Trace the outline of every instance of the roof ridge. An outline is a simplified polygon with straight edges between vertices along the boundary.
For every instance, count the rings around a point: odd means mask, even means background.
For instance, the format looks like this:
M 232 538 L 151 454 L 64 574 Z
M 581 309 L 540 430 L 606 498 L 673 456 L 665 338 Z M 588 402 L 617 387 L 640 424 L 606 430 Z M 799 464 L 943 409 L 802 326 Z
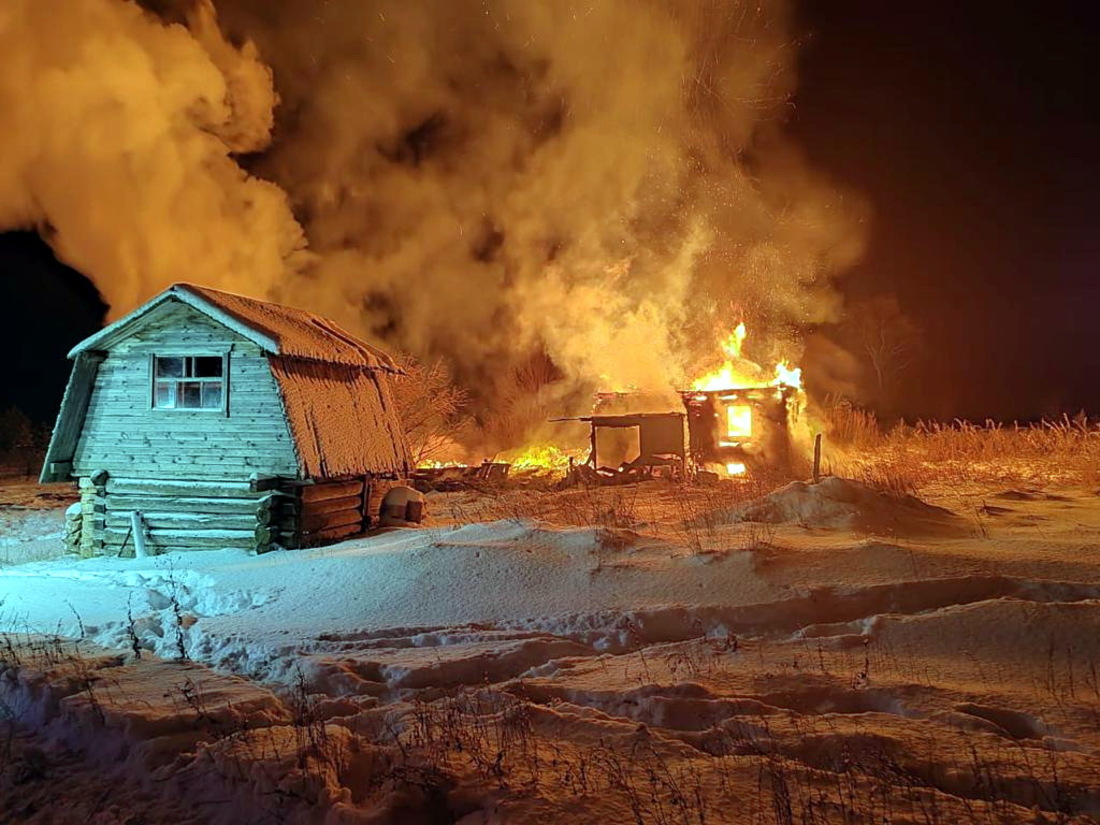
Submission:
M 82 351 L 112 342 L 151 310 L 170 299 L 183 302 L 252 341 L 266 352 L 283 357 L 349 366 L 401 374 L 402 370 L 386 352 L 358 338 L 330 319 L 305 309 L 215 288 L 182 281 L 173 284 L 152 299 L 73 348 L 69 357 L 74 357 Z

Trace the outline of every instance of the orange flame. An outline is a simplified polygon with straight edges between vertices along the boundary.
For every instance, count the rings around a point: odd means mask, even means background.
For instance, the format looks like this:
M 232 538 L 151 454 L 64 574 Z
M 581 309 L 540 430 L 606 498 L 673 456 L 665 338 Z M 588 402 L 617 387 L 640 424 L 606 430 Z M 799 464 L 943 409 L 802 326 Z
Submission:
M 549 444 L 537 444 L 528 447 L 510 459 L 510 463 L 517 470 L 565 470 L 569 465 L 571 453 Z M 576 459 L 575 455 L 571 456 Z
M 740 322 L 729 336 L 720 343 L 726 359 L 720 368 L 694 381 L 692 385 L 693 389 L 707 392 L 744 387 L 758 386 L 764 383 L 762 376 L 764 372 L 759 365 L 743 357 L 741 353 L 743 344 L 747 336 L 747 331 L 744 322 Z M 801 368 L 791 366 L 790 361 L 783 360 L 775 365 L 773 378 L 768 383 L 773 386 L 784 386 L 797 389 L 802 387 Z

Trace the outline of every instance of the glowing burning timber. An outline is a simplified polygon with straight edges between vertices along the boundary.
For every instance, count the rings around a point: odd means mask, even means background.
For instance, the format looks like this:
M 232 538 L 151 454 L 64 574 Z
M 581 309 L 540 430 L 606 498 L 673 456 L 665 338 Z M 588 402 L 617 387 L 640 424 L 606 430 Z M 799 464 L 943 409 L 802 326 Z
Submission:
M 721 344 L 726 360 L 719 369 L 693 382 L 692 389 L 707 392 L 729 389 L 758 386 L 762 383 L 759 377 L 759 366 L 741 356 L 741 351 L 747 332 L 744 322 L 740 322 L 734 330 Z M 798 389 L 802 386 L 801 368 L 791 366 L 788 361 L 784 360 L 775 365 L 773 378 L 767 383 L 773 386 L 785 386 Z
M 518 470 L 564 470 L 569 466 L 571 453 L 549 444 L 537 444 L 528 447 L 516 456 L 510 459 L 510 463 Z

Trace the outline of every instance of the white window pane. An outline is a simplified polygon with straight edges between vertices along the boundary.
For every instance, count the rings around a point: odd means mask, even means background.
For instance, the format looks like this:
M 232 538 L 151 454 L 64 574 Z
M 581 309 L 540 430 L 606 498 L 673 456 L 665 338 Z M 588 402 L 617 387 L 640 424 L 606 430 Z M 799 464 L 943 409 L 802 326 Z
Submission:
M 155 400 L 155 406 L 158 408 L 172 408 L 176 407 L 177 393 L 177 387 L 175 382 L 163 382 L 159 381 L 156 383 Z
M 202 408 L 207 409 L 218 409 L 222 407 L 222 386 L 220 382 L 206 382 L 202 384 Z

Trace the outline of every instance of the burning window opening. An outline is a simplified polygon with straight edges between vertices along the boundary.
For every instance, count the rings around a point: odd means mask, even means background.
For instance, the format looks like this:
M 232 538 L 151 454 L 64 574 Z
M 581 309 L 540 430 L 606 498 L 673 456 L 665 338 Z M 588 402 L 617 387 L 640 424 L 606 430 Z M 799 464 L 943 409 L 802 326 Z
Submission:
M 720 441 L 720 446 L 737 446 L 744 441 L 752 437 L 753 431 L 753 412 L 751 406 L 744 404 L 730 404 L 726 409 L 726 418 L 727 422 L 726 433 L 726 438 Z

